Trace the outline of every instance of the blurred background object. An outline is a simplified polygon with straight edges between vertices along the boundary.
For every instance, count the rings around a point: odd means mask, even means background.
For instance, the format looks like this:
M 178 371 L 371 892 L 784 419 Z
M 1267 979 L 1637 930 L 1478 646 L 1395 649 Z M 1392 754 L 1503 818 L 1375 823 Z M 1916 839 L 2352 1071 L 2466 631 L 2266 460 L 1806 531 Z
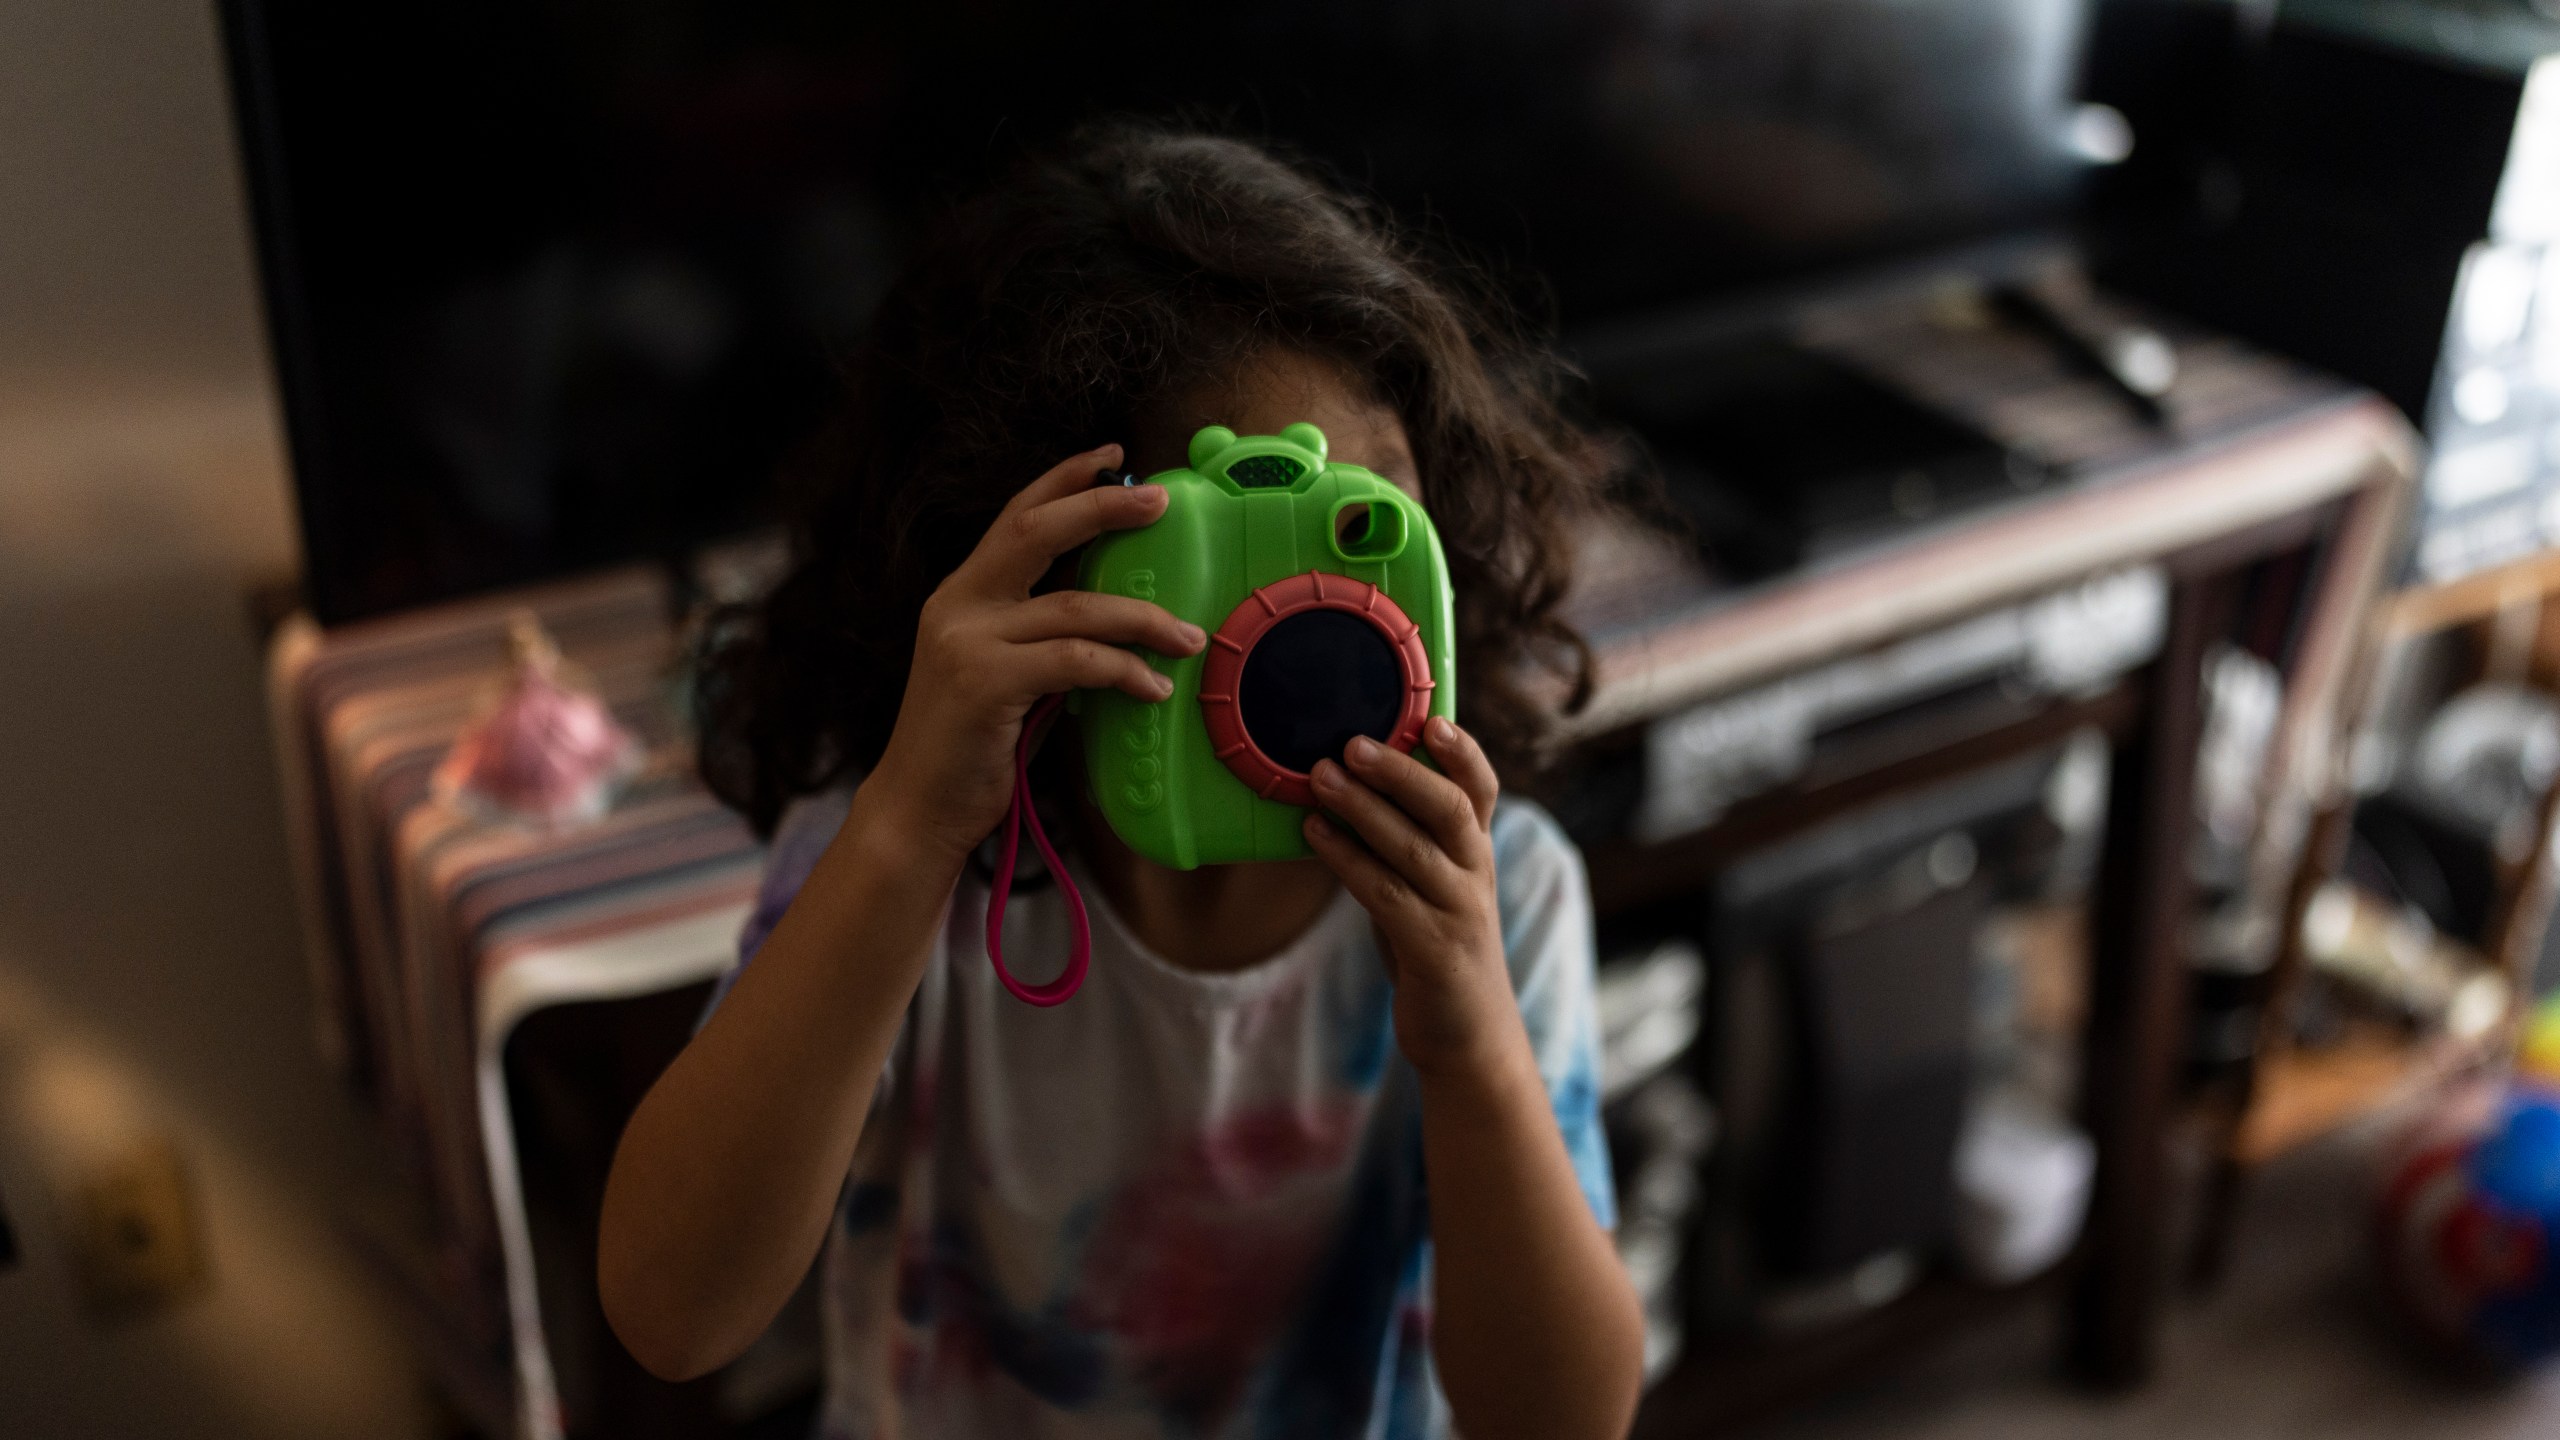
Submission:
M 448 750 L 432 778 L 438 798 L 450 804 L 482 807 L 499 815 L 558 828 L 598 818 L 613 804 L 615 790 L 639 767 L 641 746 L 632 733 L 615 719 L 584 676 L 564 671 L 558 646 L 529 610 L 510 616 L 507 635 L 512 673 Z
M 673 554 L 768 516 L 771 472 L 828 398 L 826 355 L 857 331 L 936 198 L 984 180 L 1073 122 L 1116 107 L 1195 115 L 1286 139 L 1435 230 L 1551 289 L 1556 317 L 1573 330 L 1696 313 L 1815 276 L 2063 224 L 2092 134 L 2071 100 L 2083 7 L 2054 0 L 1716 0 L 1708 5 L 1353 3 L 1117 7 L 1107 19 L 1037 6 L 678 4 L 609 9 L 474 3 L 351 9 L 304 0 L 236 0 L 223 6 L 293 444 L 314 613 L 329 623 L 582 565 Z M 1843 490 L 1832 514 L 1772 515 L 1781 554 L 1734 558 L 1763 572 L 1839 531 L 1895 522 L 1882 499 Z M 1953 444 L 1999 459 L 1950 420 L 1902 405 L 1903 437 L 1869 420 L 1883 463 L 1908 464 Z M 1797 404 L 1892 408 L 1895 397 L 1841 374 Z M 1743 474 L 1754 506 L 1793 505 L 1781 475 Z M 1774 451 L 1800 444 L 1806 430 L 1778 416 L 1763 428 Z
M 2492 1375 L 2511 1375 L 2560 1352 L 2560 1271 L 2554 1268 L 2554 1239 L 2560 1237 L 2560 1101 L 2529 1086 L 2506 1091 L 2483 1085 L 2448 1097 L 2414 1129 L 2379 1195 L 2377 1234 L 2390 1291 L 2412 1329 L 2458 1364 Z
M 2560 1424 L 2534 1395 L 2448 1400 L 2338 1316 L 2335 1281 L 2366 1249 L 2361 1195 L 2393 1115 L 2444 1116 L 2460 1203 L 2509 1203 L 2538 1150 L 2480 1109 L 2560 970 L 2551 936 L 2560 628 L 2545 624 L 2559 535 L 2557 22 L 2526 0 L 1647 0 L 1121 7 L 387 5 L 0 2 L 0 593 L 14 606 L 0 793 L 19 823 L 0 862 L 0 1164 L 16 1267 L 0 1259 L 0 1429 L 49 1434 L 776 1435 L 806 1425 L 815 1353 L 804 1302 L 736 1366 L 685 1387 L 650 1381 L 612 1341 L 592 1296 L 593 1207 L 621 1120 L 689 1030 L 761 863 L 753 838 L 688 773 L 689 654 L 711 600 L 750 597 L 773 575 L 773 484 L 931 206 L 1082 120 L 1135 107 L 1285 142 L 1465 253 L 1557 327 L 1664 525 L 1593 525 L 1571 609 L 1595 641 L 1599 681 L 1547 800 L 1589 855 L 1603 954 L 1604 1102 L 1654 1386 L 1640 1433 L 2057 1433 L 2102 1413 L 2046 1383 L 2035 1316 L 2053 1307 L 2064 1361 L 2143 1433 L 2274 1433 L 2344 1407 L 2445 1434 Z M 486 699 L 552 646 L 579 678 L 541 700 L 594 741 L 558 826 L 456 803 Z M 2268 1284 L 2293 1286 L 2267 1367 L 2234 1369 L 2234 1315 L 2268 1313 Z
M 2560 30 L 2549 10 L 2511 0 L 2290 0 L 2277 4 L 2129 0 L 2100 6 L 2087 93 L 2121 111 L 2146 144 L 2092 187 L 2092 267 L 2102 281 L 2370 385 L 2422 423 L 2433 443 L 2411 562 L 2420 579 L 2442 583 L 2540 551 L 2560 538 L 2560 316 L 2560 267 L 2548 262 L 2560 224 Z

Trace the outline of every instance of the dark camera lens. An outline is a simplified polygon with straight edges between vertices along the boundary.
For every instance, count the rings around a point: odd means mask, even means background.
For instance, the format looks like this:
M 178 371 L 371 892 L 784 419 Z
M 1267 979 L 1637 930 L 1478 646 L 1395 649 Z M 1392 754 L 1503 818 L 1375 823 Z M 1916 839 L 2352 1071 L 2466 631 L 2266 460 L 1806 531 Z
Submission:
M 1392 732 L 1403 706 L 1404 674 L 1395 650 L 1378 628 L 1358 616 L 1337 610 L 1307 610 L 1282 618 L 1260 637 L 1244 660 L 1237 702 L 1245 729 L 1264 755 L 1284 768 L 1304 774 L 1321 758 L 1338 758 L 1352 736 L 1365 735 L 1383 743 Z

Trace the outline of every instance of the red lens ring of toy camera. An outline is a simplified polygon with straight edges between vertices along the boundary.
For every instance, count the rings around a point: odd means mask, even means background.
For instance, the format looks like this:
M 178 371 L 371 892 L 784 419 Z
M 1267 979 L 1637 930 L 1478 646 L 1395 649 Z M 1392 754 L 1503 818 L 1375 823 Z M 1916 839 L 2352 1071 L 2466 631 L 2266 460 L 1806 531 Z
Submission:
M 1216 756 L 1250 789 L 1264 799 L 1311 809 L 1316 804 L 1309 776 L 1274 762 L 1254 741 L 1245 725 L 1239 700 L 1244 667 L 1256 643 L 1286 617 L 1312 610 L 1336 610 L 1365 619 L 1387 640 L 1403 671 L 1406 687 L 1397 720 L 1383 744 L 1408 753 L 1419 740 L 1435 686 L 1420 628 L 1381 590 L 1356 578 L 1323 572 L 1309 572 L 1281 579 L 1254 591 L 1234 609 L 1210 639 L 1198 690 L 1201 713 Z

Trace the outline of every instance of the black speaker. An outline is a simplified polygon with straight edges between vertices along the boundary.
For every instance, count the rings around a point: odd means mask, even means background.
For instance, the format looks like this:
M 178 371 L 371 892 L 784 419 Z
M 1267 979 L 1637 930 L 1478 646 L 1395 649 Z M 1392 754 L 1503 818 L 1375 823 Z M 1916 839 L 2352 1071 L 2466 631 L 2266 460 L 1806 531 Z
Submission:
M 1854 812 L 1730 867 L 1710 896 L 1708 1004 L 1696 1074 L 1720 1119 L 1719 1144 L 1706 1169 L 1689 1267 L 1692 1328 L 1736 1330 L 1783 1323 L 1784 1295 L 1815 1289 L 1884 1256 L 1928 1257 L 1951 1233 L 1954 1149 L 1972 1084 L 1975 935 L 1989 905 L 2004 896 L 2033 891 L 2050 875 L 2056 833 L 2042 806 L 2050 760 L 2032 757 Z
M 1837 1273 L 1890 1250 L 1933 1246 L 1950 1232 L 1953 1156 L 1968 1093 L 1973 938 L 1983 911 L 1984 886 L 1965 879 L 1903 905 L 1878 906 L 1844 924 L 1820 919 L 1790 943 L 1791 1005 L 1798 1034 L 1795 1119 L 1772 1147 L 1761 1226 L 1774 1272 L 1807 1277 Z M 1946 847 L 1969 854 L 1969 840 Z

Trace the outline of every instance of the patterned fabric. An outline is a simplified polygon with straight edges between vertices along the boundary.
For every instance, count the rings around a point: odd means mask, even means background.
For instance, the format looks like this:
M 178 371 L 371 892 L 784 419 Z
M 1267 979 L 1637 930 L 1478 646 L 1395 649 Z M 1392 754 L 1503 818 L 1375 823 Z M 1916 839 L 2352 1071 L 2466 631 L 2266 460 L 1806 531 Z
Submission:
M 1366 914 L 1344 893 L 1284 951 L 1240 973 L 1179 970 L 1140 945 L 1089 882 L 1095 953 L 1086 986 L 1068 1005 L 1045 1011 L 1013 1001 L 996 982 L 984 948 L 985 884 L 973 876 L 959 885 L 860 1142 L 822 1264 L 830 1369 L 820 1434 L 834 1440 L 957 1437 L 1380 1437 L 1441 1437 L 1449 1427 L 1428 1354 L 1429 1244 L 1416 1077 L 1394 1048 L 1390 993 Z M 1603 1225 L 1614 1224 L 1614 1200 L 1598 1111 L 1592 935 L 1580 856 L 1541 810 L 1505 800 L 1494 821 L 1505 954 L 1542 1075 L 1586 1196 Z M 845 796 L 804 801 L 785 819 L 741 950 L 749 961 L 843 820 Z M 1053 886 L 1016 894 L 1004 917 L 1006 951 L 1041 972 L 1066 951 L 1065 907 Z

